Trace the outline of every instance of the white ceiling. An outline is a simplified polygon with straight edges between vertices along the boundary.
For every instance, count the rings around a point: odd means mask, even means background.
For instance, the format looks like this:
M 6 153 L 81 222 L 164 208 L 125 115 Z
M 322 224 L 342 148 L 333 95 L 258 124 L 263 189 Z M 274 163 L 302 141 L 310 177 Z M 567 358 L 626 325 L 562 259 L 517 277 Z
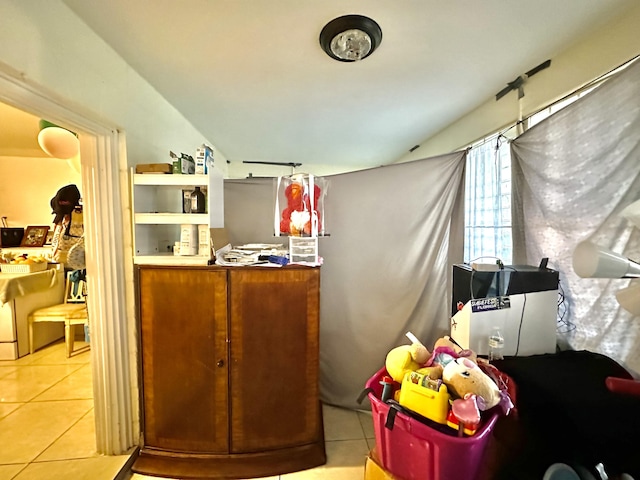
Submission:
M 562 51 L 566 46 L 634 4 L 634 0 L 394 0 L 345 1 L 341 0 L 165 0 L 152 2 L 140 0 L 62 0 L 172 104 L 231 161 L 274 161 L 363 166 L 386 164 L 404 155 L 409 149 L 494 96 L 513 79 Z M 362 62 L 346 63 L 333 60 L 321 50 L 318 39 L 321 29 L 331 18 L 354 13 L 369 16 L 379 24 L 384 34 L 380 48 Z

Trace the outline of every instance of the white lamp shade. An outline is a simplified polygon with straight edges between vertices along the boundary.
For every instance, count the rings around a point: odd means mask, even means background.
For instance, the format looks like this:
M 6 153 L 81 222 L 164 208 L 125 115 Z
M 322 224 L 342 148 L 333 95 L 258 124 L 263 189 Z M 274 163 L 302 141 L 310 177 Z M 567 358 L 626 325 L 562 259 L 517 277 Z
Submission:
M 573 253 L 573 268 L 577 275 L 583 278 L 613 278 L 640 277 L 640 264 L 632 261 L 621 255 L 598 246 L 588 241 L 583 241 L 578 244 Z
M 636 316 L 640 316 L 640 282 L 634 282 L 629 286 L 625 288 L 620 290 L 616 293 L 616 297 L 620 305 L 626 310 Z
M 49 126 L 41 130 L 38 135 L 38 142 L 43 151 L 52 157 L 62 159 L 69 159 L 79 154 L 79 140 L 72 132 L 63 128 L 55 126 Z

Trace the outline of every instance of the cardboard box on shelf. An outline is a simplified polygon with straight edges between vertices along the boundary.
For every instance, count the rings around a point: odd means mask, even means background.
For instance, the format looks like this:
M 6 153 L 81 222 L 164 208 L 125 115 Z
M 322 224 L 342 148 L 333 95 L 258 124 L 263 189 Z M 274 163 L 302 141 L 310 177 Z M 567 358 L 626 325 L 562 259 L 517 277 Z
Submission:
M 213 259 L 216 255 L 216 252 L 230 243 L 229 241 L 228 234 L 225 228 L 210 228 L 209 231 L 211 246 L 213 249 Z
M 208 225 L 198 225 L 198 256 L 211 256 L 211 250 L 210 233 Z
M 202 143 L 202 146 L 196 149 L 195 166 L 195 174 L 207 174 L 210 166 L 212 167 L 214 163 L 213 154 L 213 150 L 208 146 Z
M 198 254 L 198 225 L 184 224 L 181 225 L 180 244 L 180 249 L 179 254 L 182 256 L 190 256 Z
M 135 168 L 135 173 L 139 174 L 143 173 L 164 174 L 171 174 L 173 171 L 173 166 L 168 163 L 155 163 L 153 164 L 137 164 Z
M 192 157 L 182 154 L 181 157 L 176 157 L 173 161 L 173 167 L 172 169 L 174 174 L 195 174 L 195 163 Z

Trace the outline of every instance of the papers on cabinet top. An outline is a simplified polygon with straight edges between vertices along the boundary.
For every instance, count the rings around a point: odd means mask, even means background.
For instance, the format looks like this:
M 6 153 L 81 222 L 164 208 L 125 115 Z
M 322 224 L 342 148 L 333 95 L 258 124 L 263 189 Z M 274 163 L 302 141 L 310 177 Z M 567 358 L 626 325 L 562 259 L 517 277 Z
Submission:
M 263 258 L 271 255 L 284 256 L 288 253 L 287 250 L 282 248 L 282 245 L 270 244 L 247 244 L 237 247 L 233 247 L 229 244 L 224 247 L 216 251 L 216 257 L 215 264 L 221 266 L 245 266 L 256 265 L 270 267 L 280 267 L 281 265 L 269 262 Z

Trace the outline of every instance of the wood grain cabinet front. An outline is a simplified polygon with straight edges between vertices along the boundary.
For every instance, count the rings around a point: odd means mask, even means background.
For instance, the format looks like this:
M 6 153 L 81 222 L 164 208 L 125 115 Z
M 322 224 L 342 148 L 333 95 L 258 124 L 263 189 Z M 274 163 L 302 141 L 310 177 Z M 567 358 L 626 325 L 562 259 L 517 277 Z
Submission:
M 216 267 L 172 267 L 140 265 L 136 269 L 140 337 L 143 419 L 143 444 L 132 470 L 138 473 L 179 478 L 248 478 L 281 474 L 323 465 L 326 461 L 318 381 L 319 347 L 319 301 L 320 269 L 307 267 L 271 269 L 255 267 L 222 268 Z

